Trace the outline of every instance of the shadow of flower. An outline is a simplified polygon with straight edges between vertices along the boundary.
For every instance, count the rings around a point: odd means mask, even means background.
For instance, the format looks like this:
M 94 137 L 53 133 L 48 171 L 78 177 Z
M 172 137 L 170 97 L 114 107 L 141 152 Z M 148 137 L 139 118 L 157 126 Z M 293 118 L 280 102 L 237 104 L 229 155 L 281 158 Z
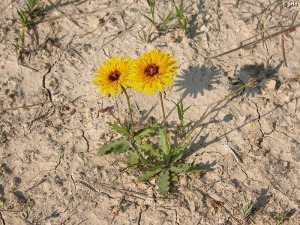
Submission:
M 199 93 L 203 96 L 205 90 L 212 90 L 213 88 L 213 84 L 220 82 L 217 80 L 219 73 L 220 75 L 220 70 L 219 70 L 214 67 L 209 68 L 203 65 L 201 67 L 195 66 L 196 67 L 191 66 L 188 70 L 184 70 L 182 71 L 182 75 L 177 76 L 177 80 L 175 80 L 175 85 L 173 86 L 178 87 L 175 91 L 183 91 L 182 96 L 183 98 L 189 95 L 194 97 L 192 98 L 196 98 Z
M 280 83 L 278 79 L 278 72 L 283 63 L 284 62 L 280 62 L 276 67 L 265 66 L 263 63 L 259 64 L 247 64 L 241 67 L 241 68 L 236 75 L 236 77 L 230 80 L 231 85 L 229 88 L 230 92 L 231 91 L 235 90 L 247 83 L 251 78 L 253 78 L 257 79 L 258 83 L 257 87 L 247 88 L 243 89 L 239 94 L 244 94 L 247 96 L 252 96 L 252 97 L 257 94 L 261 94 L 261 90 L 264 90 L 268 88 L 268 82 L 269 84 L 272 80 L 275 81 L 276 85 L 274 86 L 274 90 L 278 89 L 280 85 Z

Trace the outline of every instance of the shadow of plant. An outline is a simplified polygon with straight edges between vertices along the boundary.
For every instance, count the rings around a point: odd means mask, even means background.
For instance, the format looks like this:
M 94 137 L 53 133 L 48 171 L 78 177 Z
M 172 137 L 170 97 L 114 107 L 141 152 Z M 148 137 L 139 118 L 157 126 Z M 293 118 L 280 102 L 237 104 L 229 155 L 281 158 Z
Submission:
M 236 77 L 230 80 L 231 85 L 229 88 L 230 91 L 233 91 L 247 83 L 251 78 L 253 78 L 257 79 L 258 83 L 257 87 L 243 89 L 239 94 L 244 94 L 247 96 L 252 96 L 252 97 L 257 94 L 261 94 L 261 90 L 267 89 L 268 83 L 272 80 L 276 81 L 275 85 L 274 90 L 277 90 L 280 86 L 280 82 L 278 79 L 278 72 L 283 63 L 284 62 L 280 62 L 276 67 L 265 66 L 263 63 L 259 64 L 247 64 L 241 67 L 241 68 L 236 75 Z
M 190 20 L 189 23 L 190 24 L 189 31 L 189 38 L 193 39 L 194 38 L 198 35 L 204 32 L 199 31 L 199 28 L 203 25 L 205 25 L 208 21 L 209 20 L 205 19 L 205 15 L 203 14 L 205 7 L 204 9 L 205 2 L 204 0 L 200 0 L 199 3 L 200 4 L 197 4 L 198 11 L 197 13 L 192 15 Z M 198 19 L 199 19 L 199 15 L 202 15 L 202 24 L 199 24 Z
M 256 211 L 258 211 L 266 206 L 269 201 L 271 197 L 270 193 L 268 196 L 268 192 L 269 190 L 264 188 L 263 187 L 260 191 L 258 198 L 257 197 L 256 201 L 253 206 L 253 211 L 254 209 L 253 214 Z
M 175 91 L 183 91 L 182 96 L 184 98 L 189 95 L 194 97 L 192 98 L 196 98 L 199 93 L 203 96 L 205 90 L 212 90 L 213 88 L 213 84 L 220 83 L 217 79 L 220 73 L 220 70 L 218 70 L 214 67 L 209 68 L 203 65 L 201 67 L 195 66 L 196 67 L 191 66 L 188 70 L 184 70 L 182 71 L 182 75 L 177 76 L 177 80 L 175 80 L 175 82 L 174 86 L 179 88 Z

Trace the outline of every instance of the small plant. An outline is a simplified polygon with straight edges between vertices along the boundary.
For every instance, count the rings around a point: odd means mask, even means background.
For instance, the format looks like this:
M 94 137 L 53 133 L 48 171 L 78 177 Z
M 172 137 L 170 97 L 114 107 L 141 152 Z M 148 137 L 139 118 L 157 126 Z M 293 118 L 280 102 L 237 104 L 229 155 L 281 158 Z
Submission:
M 24 51 L 25 51 L 25 28 L 23 28 L 21 33 L 20 34 L 19 38 L 17 43 L 13 44 L 13 45 L 15 49 L 18 53 L 19 56 L 17 57 L 20 59 L 22 59 Z
M 17 9 L 17 13 L 19 17 L 19 21 L 22 25 L 22 30 L 19 35 L 18 42 L 14 44 L 13 45 L 15 49 L 18 53 L 18 59 L 23 60 L 23 54 L 25 51 L 25 35 L 28 29 L 29 30 L 30 30 L 37 20 L 37 18 L 43 14 L 43 7 L 38 7 L 37 2 L 38 4 L 38 0 L 27 0 L 26 6 L 21 8 Z
M 146 18 L 155 26 L 156 26 L 155 17 L 155 7 L 156 1 L 154 0 L 147 0 L 147 3 L 150 9 L 151 14 L 151 18 L 149 17 L 144 14 L 141 14 Z
M 162 94 L 163 89 L 173 83 L 173 78 L 177 73 L 177 63 L 172 55 L 155 49 L 150 52 L 148 52 L 136 59 L 114 57 L 106 61 L 96 70 L 97 74 L 94 77 L 93 83 L 96 84 L 96 88 L 100 88 L 100 94 L 108 95 L 114 97 L 117 91 L 119 95 L 124 93 L 127 103 L 129 115 L 129 122 L 126 121 L 122 122 L 119 116 L 112 115 L 116 121 L 107 123 L 114 131 L 118 133 L 121 137 L 115 140 L 109 141 L 99 148 L 99 154 L 101 155 L 113 152 L 114 154 L 125 153 L 127 156 L 127 164 L 129 168 L 138 169 L 141 173 L 137 181 L 144 181 L 155 178 L 158 191 L 162 196 L 170 192 L 178 180 L 178 175 L 182 173 L 205 173 L 201 165 L 194 165 L 185 163 L 183 159 L 193 139 L 191 137 L 194 132 L 211 113 L 224 101 L 246 87 L 250 86 L 250 82 L 234 91 L 220 101 L 207 113 L 184 135 L 179 143 L 168 136 L 168 126 Z M 127 88 L 136 89 L 139 93 L 152 95 L 158 93 L 162 114 L 163 121 L 162 124 L 155 123 L 143 129 L 136 128 L 131 105 L 130 98 L 127 92 Z M 181 134 L 185 133 L 185 128 L 191 125 L 191 123 L 184 124 L 184 114 L 189 108 L 184 109 L 183 104 L 183 99 L 181 98 L 177 105 L 179 124 Z M 251 209 L 245 207 L 245 215 L 249 214 Z
M 38 7 L 37 3 L 38 3 L 39 0 L 27 0 L 26 6 L 22 8 L 17 9 L 17 12 L 19 16 L 19 19 L 22 25 L 25 27 L 29 28 L 36 23 L 36 19 L 43 14 L 43 7 Z
M 144 26 L 142 29 L 138 31 L 138 35 L 141 41 L 145 43 L 146 43 L 150 42 L 153 34 L 153 31 L 150 30 L 146 31 Z
M 245 218 L 247 218 L 250 214 L 252 212 L 253 206 L 254 205 L 251 199 L 249 199 L 243 194 L 239 196 L 241 197 L 240 198 L 242 202 L 242 212 Z
M 287 213 L 284 211 L 282 212 L 280 212 L 275 215 L 275 224 L 278 225 L 282 225 L 284 221 L 287 217 Z
M 174 6 L 175 7 L 177 20 L 180 28 L 184 33 L 186 35 L 188 35 L 188 22 L 187 18 L 184 14 L 184 0 L 181 0 L 179 5 L 178 6 L 175 2 L 175 0 L 171 0 Z
M 178 179 L 178 174 L 183 173 L 200 173 L 204 172 L 201 166 L 187 164 L 181 161 L 189 142 L 183 143 L 177 146 L 172 145 L 168 137 L 167 123 L 166 119 L 162 94 L 163 86 L 168 86 L 173 82 L 173 78 L 177 73 L 176 71 L 177 67 L 176 62 L 171 55 L 161 51 L 155 50 L 148 52 L 133 62 L 131 59 L 115 57 L 105 63 L 96 71 L 100 74 L 95 76 L 94 83 L 102 89 L 100 93 L 114 96 L 116 90 L 119 94 L 124 93 L 128 104 L 130 124 L 129 126 L 122 122 L 118 119 L 114 122 L 107 123 L 109 126 L 123 137 L 113 141 L 109 141 L 98 150 L 100 155 L 111 152 L 118 153 L 127 152 L 127 163 L 129 168 L 137 168 L 141 171 L 141 175 L 137 181 L 144 181 L 158 176 L 157 184 L 158 192 L 163 195 L 169 192 Z M 125 87 L 131 87 L 144 94 L 148 93 L 152 95 L 158 91 L 163 115 L 163 125 L 154 124 L 144 129 L 138 130 L 134 130 L 135 124 L 132 115 L 132 111 L 129 97 Z M 186 110 L 184 110 L 181 102 L 178 107 L 180 116 L 182 116 Z
M 144 14 L 141 14 L 147 19 L 148 19 L 155 28 L 156 29 L 160 31 L 165 29 L 171 20 L 173 20 L 174 16 L 173 12 L 171 11 L 165 18 L 158 16 L 159 17 L 161 21 L 160 23 L 156 23 L 155 18 L 155 13 L 156 1 L 154 0 L 147 0 L 147 3 L 150 9 L 151 15 L 151 17 L 148 16 Z

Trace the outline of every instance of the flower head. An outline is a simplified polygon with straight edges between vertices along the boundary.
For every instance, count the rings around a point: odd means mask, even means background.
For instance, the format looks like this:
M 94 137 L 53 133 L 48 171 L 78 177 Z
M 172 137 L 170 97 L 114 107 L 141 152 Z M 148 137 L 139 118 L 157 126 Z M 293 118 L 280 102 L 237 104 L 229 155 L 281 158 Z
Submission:
M 258 86 L 258 79 L 256 78 L 253 78 L 249 79 L 248 83 L 249 87 L 254 87 Z
M 93 82 L 96 86 L 96 89 L 100 87 L 100 94 L 106 95 L 110 95 L 114 97 L 116 90 L 120 95 L 122 92 L 122 87 L 127 88 L 125 87 L 131 86 L 130 80 L 128 79 L 128 75 L 130 72 L 132 65 L 132 59 L 123 57 L 119 59 L 117 55 L 116 57 L 112 58 L 111 59 L 104 62 L 96 71 L 98 74 L 94 76 Z
M 164 86 L 167 87 L 171 84 L 173 84 L 173 78 L 177 73 L 176 69 L 178 68 L 173 56 L 165 52 L 154 49 L 150 52 L 147 52 L 136 60 L 133 66 L 132 73 L 128 76 L 133 82 L 132 87 L 145 94 L 150 93 L 152 96 L 157 90 L 162 92 Z

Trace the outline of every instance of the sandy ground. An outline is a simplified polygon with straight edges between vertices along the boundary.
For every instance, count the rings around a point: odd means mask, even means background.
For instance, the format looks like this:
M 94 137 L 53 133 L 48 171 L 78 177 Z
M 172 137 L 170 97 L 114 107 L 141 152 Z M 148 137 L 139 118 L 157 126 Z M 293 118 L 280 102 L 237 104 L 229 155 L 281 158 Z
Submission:
M 25 4 L 20 0 L 3 0 L 0 9 L 0 63 L 1 67 L 0 92 L 0 224 L 40 224 L 44 225 L 69 224 L 186 224 L 190 225 L 205 224 L 247 224 L 241 212 L 241 201 L 239 196 L 243 194 L 255 202 L 248 224 L 275 224 L 274 215 L 285 210 L 289 219 L 284 224 L 300 224 L 300 133 L 299 76 L 299 70 L 300 28 L 215 58 L 212 57 L 300 23 L 298 13 L 300 6 L 287 8 L 279 1 L 237 1 L 233 0 L 187 1 L 186 10 L 190 23 L 190 36 L 185 38 L 176 26 L 176 19 L 171 22 L 171 26 L 164 34 L 154 31 L 149 42 L 145 43 L 138 35 L 143 30 L 148 31 L 151 25 L 140 13 L 150 14 L 145 1 L 117 0 L 68 0 L 54 1 L 42 0 L 45 6 L 45 14 L 35 28 L 27 33 L 25 41 L 27 52 L 21 61 L 12 45 L 18 41 L 21 26 L 17 21 L 17 8 Z M 151 183 L 137 183 L 138 171 L 124 170 L 123 156 L 107 155 L 99 157 L 96 150 L 104 143 L 116 137 L 105 123 L 114 119 L 102 110 L 119 102 L 121 117 L 127 117 L 126 104 L 124 96 L 114 99 L 99 96 L 91 82 L 96 68 L 111 56 L 129 56 L 134 58 L 155 47 L 174 54 L 180 66 L 174 85 L 166 91 L 165 100 L 169 121 L 176 121 L 176 109 L 174 105 L 182 94 L 186 106 L 192 105 L 186 116 L 187 120 L 197 121 L 209 107 L 230 92 L 238 83 L 245 82 L 252 77 L 258 77 L 261 82 L 258 87 L 244 91 L 217 109 L 199 130 L 199 135 L 189 152 L 187 162 L 202 163 L 208 172 L 202 176 L 180 176 L 179 191 L 166 197 L 160 197 Z M 134 107 L 136 122 L 150 116 L 161 122 L 158 96 L 143 96 L 130 91 Z M 171 10 L 172 4 L 161 1 L 157 14 L 164 15 Z M 241 160 L 237 162 L 229 150 L 229 146 L 234 147 Z M 286 66 L 283 59 L 282 38 L 284 42 Z M 30 107 L 24 107 L 38 103 L 45 103 Z

